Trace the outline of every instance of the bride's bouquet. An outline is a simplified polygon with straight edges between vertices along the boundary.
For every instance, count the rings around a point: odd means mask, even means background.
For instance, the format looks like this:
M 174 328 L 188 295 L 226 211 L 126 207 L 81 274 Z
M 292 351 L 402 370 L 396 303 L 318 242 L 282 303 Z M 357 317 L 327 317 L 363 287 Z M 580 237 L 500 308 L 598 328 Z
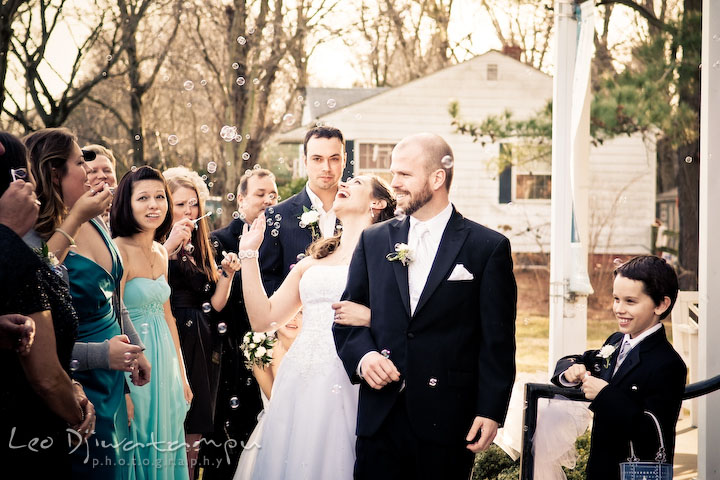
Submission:
M 263 368 L 272 362 L 273 348 L 278 339 L 271 333 L 258 333 L 250 331 L 244 335 L 242 344 L 240 346 L 245 358 L 245 365 L 248 370 L 252 370 L 253 364 Z

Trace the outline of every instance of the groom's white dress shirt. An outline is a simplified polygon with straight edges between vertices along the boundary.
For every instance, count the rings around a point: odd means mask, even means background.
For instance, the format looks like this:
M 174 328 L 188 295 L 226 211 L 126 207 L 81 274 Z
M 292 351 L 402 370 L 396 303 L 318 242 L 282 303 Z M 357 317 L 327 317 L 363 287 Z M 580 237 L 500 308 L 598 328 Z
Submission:
M 319 213 L 318 226 L 320 230 L 320 236 L 323 238 L 329 238 L 335 235 L 336 217 L 334 210 L 325 211 L 322 201 L 310 188 L 308 183 L 306 186 L 306 191 L 311 201 L 311 203 L 315 210 Z
M 408 235 L 408 246 L 413 256 L 408 266 L 408 281 L 411 315 L 414 315 L 420 296 L 424 288 L 439 247 L 444 231 L 452 214 L 452 204 L 448 203 L 446 207 L 434 217 L 426 221 L 422 222 L 410 215 L 410 225 Z M 358 375 L 362 378 L 361 367 L 364 359 L 373 352 L 368 352 L 361 359 L 356 370 Z

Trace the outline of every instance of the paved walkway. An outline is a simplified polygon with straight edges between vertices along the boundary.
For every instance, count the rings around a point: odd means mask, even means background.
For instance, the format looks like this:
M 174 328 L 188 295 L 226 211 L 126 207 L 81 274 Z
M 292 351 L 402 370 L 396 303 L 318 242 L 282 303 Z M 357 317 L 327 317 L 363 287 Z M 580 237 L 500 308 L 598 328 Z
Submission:
M 691 426 L 690 417 L 686 410 L 683 411 L 676 427 L 676 442 L 674 460 L 674 480 L 697 480 L 698 429 Z

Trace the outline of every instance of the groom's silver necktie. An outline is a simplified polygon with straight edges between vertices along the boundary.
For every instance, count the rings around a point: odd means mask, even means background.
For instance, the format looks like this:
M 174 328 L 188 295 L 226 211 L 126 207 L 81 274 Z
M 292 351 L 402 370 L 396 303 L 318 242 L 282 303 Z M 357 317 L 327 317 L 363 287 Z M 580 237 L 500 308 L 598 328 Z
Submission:
M 429 230 L 425 223 L 419 222 L 414 225 L 414 245 L 410 246 L 411 250 L 414 254 L 413 260 L 409 266 L 408 273 L 410 292 L 410 302 L 411 314 L 414 314 L 420 295 L 423 290 L 432 266 L 434 259 L 433 249 L 431 243 L 431 238 Z

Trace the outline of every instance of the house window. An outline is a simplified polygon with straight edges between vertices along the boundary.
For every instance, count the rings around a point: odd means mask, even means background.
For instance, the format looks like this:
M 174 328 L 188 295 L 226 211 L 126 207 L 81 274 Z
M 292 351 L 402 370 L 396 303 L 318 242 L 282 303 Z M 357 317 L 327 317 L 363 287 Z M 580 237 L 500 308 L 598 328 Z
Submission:
M 487 67 L 487 80 L 492 81 L 496 81 L 498 78 L 498 65 L 496 64 L 488 64 Z
M 517 200 L 524 199 L 551 199 L 551 175 L 545 174 L 538 174 L 528 173 L 526 174 L 517 174 L 515 178 L 515 197 Z
M 391 161 L 391 153 L 396 144 L 380 143 L 361 143 L 359 147 L 359 169 L 364 170 L 389 170 Z

